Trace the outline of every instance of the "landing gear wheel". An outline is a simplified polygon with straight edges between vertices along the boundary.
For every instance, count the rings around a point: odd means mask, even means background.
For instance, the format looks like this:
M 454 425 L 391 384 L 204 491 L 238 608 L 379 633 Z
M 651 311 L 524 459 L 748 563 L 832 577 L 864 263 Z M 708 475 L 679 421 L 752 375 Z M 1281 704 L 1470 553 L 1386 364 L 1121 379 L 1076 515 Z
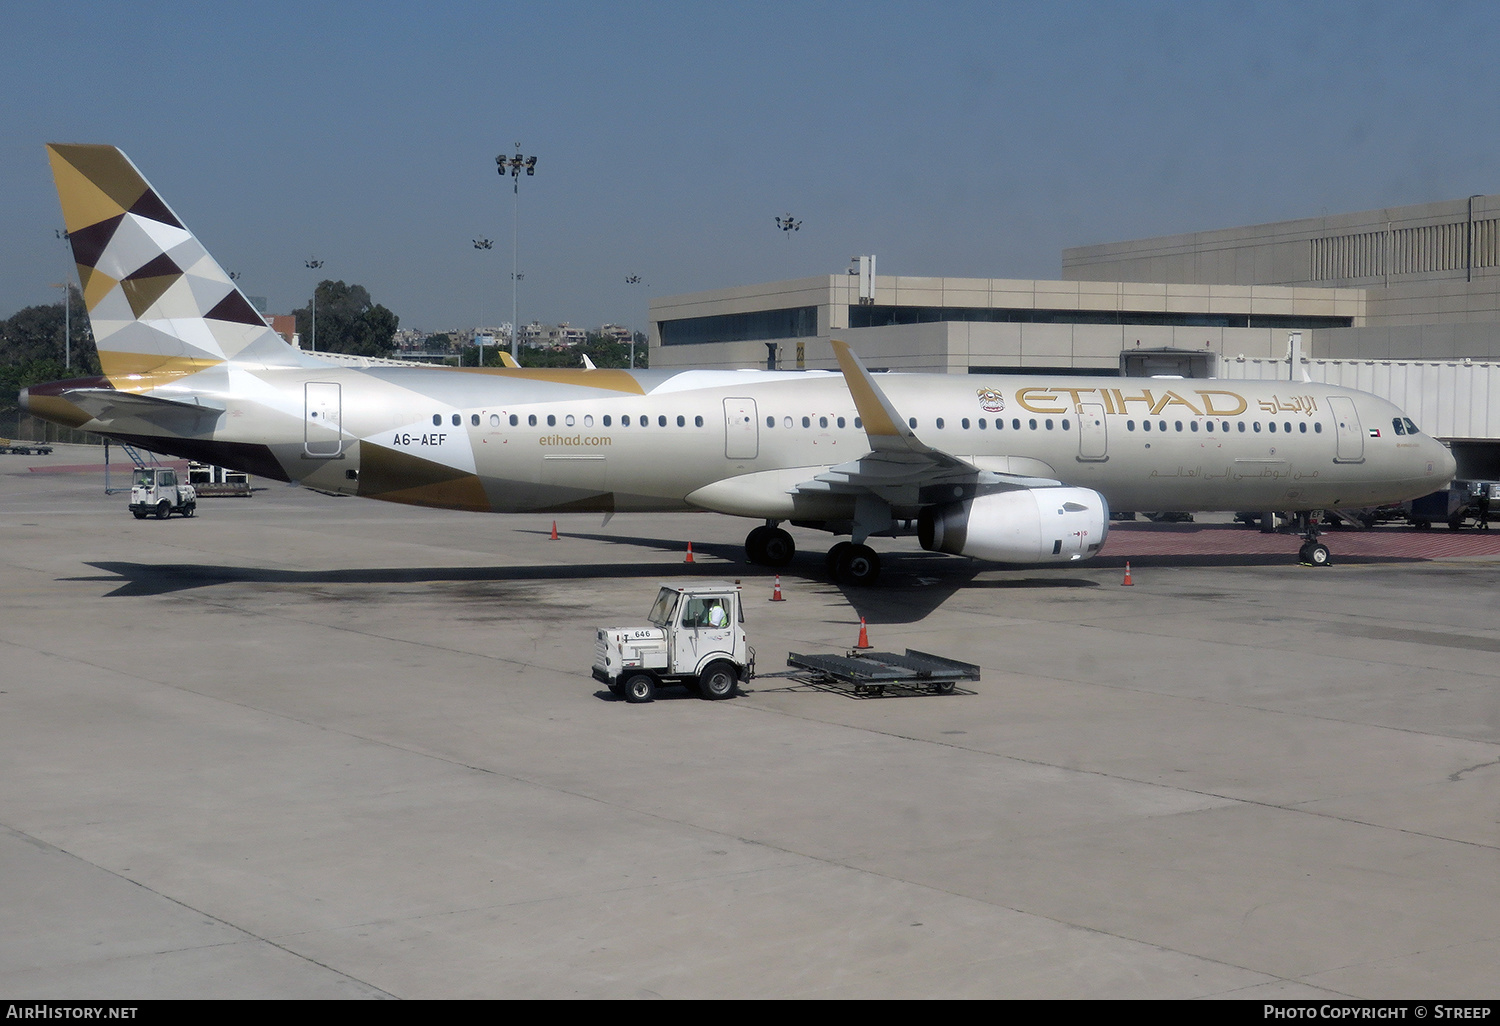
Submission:
M 764 565 L 766 561 L 766 555 L 765 546 L 767 537 L 774 529 L 766 525 L 761 525 L 751 530 L 745 539 L 744 547 L 747 558 L 753 564 Z
M 867 546 L 851 544 L 848 549 L 839 554 L 834 577 L 838 582 L 856 586 L 871 586 L 879 579 L 881 566 L 878 554 Z
M 733 664 L 726 661 L 717 661 L 709 665 L 698 681 L 700 696 L 707 700 L 718 700 L 729 697 L 733 692 L 737 683 L 737 673 Z
M 825 557 L 825 570 L 828 577 L 834 581 L 838 581 L 838 568 L 839 560 L 846 551 L 854 546 L 849 542 L 839 542 L 830 548 Z
M 763 564 L 773 567 L 784 567 L 791 562 L 796 550 L 795 543 L 790 534 L 782 529 L 777 528 L 770 530 L 762 545 Z
M 622 685 L 626 701 L 633 703 L 647 703 L 653 701 L 655 697 L 655 681 L 649 674 L 635 674 L 625 678 Z
M 790 534 L 781 529 L 765 525 L 752 529 L 745 541 L 745 549 L 747 557 L 752 563 L 774 567 L 781 567 L 789 564 L 795 553 L 795 543 Z
M 156 506 L 155 515 L 158 520 L 165 520 L 169 517 L 171 508 L 169 501 L 163 500 Z
M 1305 564 L 1313 566 L 1326 566 L 1330 564 L 1331 554 L 1327 546 L 1314 542 L 1310 542 L 1303 545 L 1299 553 L 1300 561 Z

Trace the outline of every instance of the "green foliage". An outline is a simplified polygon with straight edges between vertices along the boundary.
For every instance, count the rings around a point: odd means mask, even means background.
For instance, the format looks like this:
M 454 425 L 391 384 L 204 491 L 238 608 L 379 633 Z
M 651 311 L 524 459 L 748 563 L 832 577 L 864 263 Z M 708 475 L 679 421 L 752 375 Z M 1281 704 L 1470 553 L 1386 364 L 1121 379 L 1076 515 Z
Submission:
M 587 354 L 597 368 L 628 368 L 630 364 L 630 345 L 598 335 L 590 335 L 582 346 L 559 351 L 522 349 L 519 361 L 523 367 L 583 367 L 582 355 Z M 635 369 L 647 368 L 647 348 L 645 337 L 636 332 Z M 499 365 L 498 353 L 493 360 L 487 347 L 485 365 L 490 366 Z M 466 365 L 473 365 L 474 356 L 471 351 L 465 360 Z
M 76 289 L 71 289 L 71 368 L 65 365 L 64 327 L 65 323 L 62 302 L 26 307 L 0 323 L 0 411 L 9 413 L 17 408 L 19 390 L 42 382 L 100 374 L 100 368 L 86 312 Z
M 384 306 L 373 303 L 368 292 L 363 286 L 346 284 L 342 281 L 323 280 L 316 286 L 316 339 L 314 337 L 311 305 L 295 310 L 296 324 L 304 347 L 311 349 L 315 343 L 318 350 L 365 356 L 382 357 L 391 356 L 395 349 L 394 336 L 399 324 L 399 318 Z

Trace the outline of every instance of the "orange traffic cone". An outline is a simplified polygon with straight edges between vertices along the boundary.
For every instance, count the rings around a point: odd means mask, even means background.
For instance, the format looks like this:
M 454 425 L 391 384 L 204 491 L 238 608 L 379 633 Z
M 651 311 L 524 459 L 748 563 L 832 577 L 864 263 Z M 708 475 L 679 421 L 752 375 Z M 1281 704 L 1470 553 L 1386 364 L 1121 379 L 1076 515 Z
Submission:
M 556 522 L 555 519 L 552 523 L 551 533 L 549 540 L 559 540 L 559 535 L 558 535 Z
M 773 594 L 770 601 L 777 602 L 784 601 L 781 589 L 779 574 L 776 574 L 775 579 Z
M 865 650 L 873 648 L 868 639 L 865 617 L 861 617 L 860 626 L 860 630 L 857 643 L 855 648 L 861 650 Z
M 1122 582 L 1122 586 L 1133 586 L 1133 582 L 1129 563 L 1127 560 L 1125 567 L 1125 571 L 1124 578 Z
M 686 563 L 691 563 L 695 562 L 693 554 L 691 542 L 687 542 L 687 548 L 686 557 L 684 561 Z

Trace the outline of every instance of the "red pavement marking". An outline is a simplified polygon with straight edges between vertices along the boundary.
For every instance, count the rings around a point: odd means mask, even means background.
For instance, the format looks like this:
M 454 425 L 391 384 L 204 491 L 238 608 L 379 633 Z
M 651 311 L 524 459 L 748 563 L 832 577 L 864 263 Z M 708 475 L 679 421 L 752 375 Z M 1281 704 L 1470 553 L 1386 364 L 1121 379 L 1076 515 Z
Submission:
M 74 473 L 103 473 L 106 465 L 100 464 L 30 466 L 26 469 L 33 473 L 51 474 Z M 186 470 L 189 464 L 188 460 L 168 460 L 158 464 L 163 467 Z M 128 472 L 134 469 L 134 463 L 112 463 L 108 465 L 111 472 Z
M 1234 525 L 1168 525 L 1113 523 L 1100 556 L 1123 559 L 1144 556 L 1189 555 L 1240 555 L 1285 554 L 1294 558 L 1302 542 L 1296 534 L 1262 534 L 1257 528 Z M 1421 530 L 1403 526 L 1379 527 L 1367 530 L 1336 530 L 1323 532 L 1319 540 L 1330 547 L 1335 557 L 1390 557 L 1414 559 L 1434 559 L 1469 556 L 1500 556 L 1500 524 L 1497 529 L 1482 531 L 1470 527 L 1457 531 L 1443 527 Z

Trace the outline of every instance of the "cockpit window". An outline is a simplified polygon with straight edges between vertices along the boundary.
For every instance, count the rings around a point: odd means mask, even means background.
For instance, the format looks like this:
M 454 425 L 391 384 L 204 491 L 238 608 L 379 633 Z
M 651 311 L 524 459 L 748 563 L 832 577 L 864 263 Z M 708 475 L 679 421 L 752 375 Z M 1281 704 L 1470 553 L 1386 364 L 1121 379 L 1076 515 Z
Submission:
M 1402 418 L 1409 434 L 1416 435 L 1420 433 L 1419 429 L 1410 418 Z
M 1403 418 L 1397 417 L 1392 420 L 1394 433 L 1399 436 L 1407 433 Z

